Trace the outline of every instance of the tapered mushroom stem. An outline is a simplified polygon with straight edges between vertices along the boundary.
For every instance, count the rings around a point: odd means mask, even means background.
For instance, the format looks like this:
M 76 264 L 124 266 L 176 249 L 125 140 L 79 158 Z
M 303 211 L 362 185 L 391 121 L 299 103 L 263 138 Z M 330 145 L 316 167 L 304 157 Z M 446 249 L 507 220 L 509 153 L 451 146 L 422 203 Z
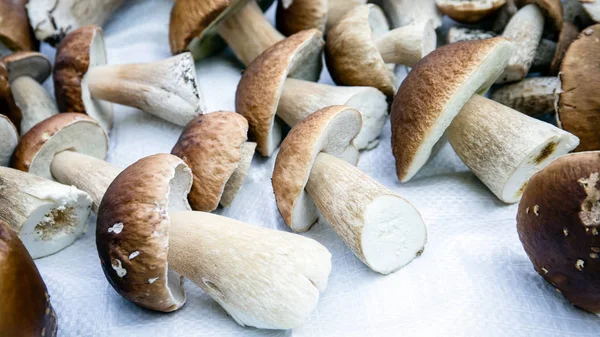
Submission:
M 73 151 L 66 150 L 55 155 L 50 168 L 52 176 L 59 182 L 66 185 L 74 186 L 88 193 L 91 197 L 93 201 L 93 212 L 97 213 L 101 200 L 109 186 L 121 171 L 121 170 L 105 161 Z
M 169 268 L 194 282 L 223 307 L 238 324 L 273 329 L 287 329 L 299 326 L 305 321 L 316 306 L 319 296 L 319 292 L 325 289 L 331 266 L 329 251 L 314 241 L 297 235 L 250 225 L 234 220 L 208 213 L 207 212 L 170 212 L 168 264 Z
M 474 95 L 466 104 L 447 130 L 448 139 L 460 158 L 499 199 L 506 203 L 514 203 L 519 200 L 527 183 L 532 175 L 543 168 L 554 159 L 571 151 L 580 143 L 578 138 L 547 123 L 534 119 L 496 102 L 479 95 Z
M 277 114 L 284 122 L 293 127 L 313 112 L 332 105 L 345 105 L 355 108 L 361 112 L 363 117 L 363 127 L 354 142 L 359 149 L 371 149 L 378 145 L 378 138 L 384 126 L 386 120 L 388 107 L 385 95 L 375 88 L 369 87 L 347 87 L 333 86 L 289 78 L 285 82 L 283 91 L 278 105 Z
M 267 20 L 255 0 L 251 0 L 250 2 L 236 13 L 231 15 L 216 27 L 220 35 L 228 44 L 238 58 L 244 65 L 248 65 L 268 48 L 284 38 Z
M 185 53 L 161 61 L 141 64 L 128 64 L 96 66 L 89 69 L 84 79 L 88 86 L 92 97 L 98 99 L 128 106 L 134 107 L 180 126 L 184 126 L 204 110 L 203 101 L 196 83 L 195 66 L 191 54 Z
M 15 103 L 22 113 L 22 118 L 20 128 L 21 136 L 28 131 L 36 124 L 58 113 L 59 112 L 55 102 L 46 89 L 42 87 L 38 81 L 28 76 L 21 76 L 11 81 L 11 90 Z
M 436 48 L 437 37 L 431 21 L 425 21 L 405 26 L 392 30 L 381 37 L 376 41 L 376 45 L 385 63 L 400 64 L 409 66 L 413 66 L 425 56 Z
M 411 204 L 345 161 L 325 153 L 320 153 L 314 162 L 306 188 L 319 210 L 332 227 L 354 253 L 358 257 L 368 266 L 379 273 L 388 274 L 402 267 L 421 254 L 426 240 L 426 228 L 420 214 Z
M 527 78 L 517 83 L 506 85 L 494 91 L 491 97 L 492 100 L 530 116 L 534 117 L 543 115 L 554 110 L 555 98 L 555 91 L 559 84 L 558 77 L 535 77 L 533 78 Z
M 250 168 L 257 144 L 253 142 L 245 142 L 241 147 L 241 158 L 238 166 L 225 185 L 221 198 L 220 203 L 223 207 L 229 207 L 237 194 L 241 188 Z

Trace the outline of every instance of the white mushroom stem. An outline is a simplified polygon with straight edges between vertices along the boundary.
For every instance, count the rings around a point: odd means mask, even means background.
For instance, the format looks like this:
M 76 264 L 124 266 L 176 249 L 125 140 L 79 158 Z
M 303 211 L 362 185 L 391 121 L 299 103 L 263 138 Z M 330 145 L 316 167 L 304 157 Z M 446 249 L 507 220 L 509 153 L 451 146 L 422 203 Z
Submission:
M 578 0 L 582 3 L 585 10 L 590 17 L 590 18 L 596 22 L 600 22 L 600 1 L 596 0 Z
M 345 87 L 333 86 L 289 78 L 285 82 L 284 87 L 277 110 L 277 115 L 292 128 L 310 114 L 325 107 L 335 105 L 345 105 L 355 108 L 361 112 L 363 119 L 363 126 L 355 141 L 355 145 L 360 149 L 372 149 L 378 145 L 378 139 L 386 122 L 388 107 L 386 96 L 377 89 L 370 87 Z
M 71 185 L 88 193 L 91 197 L 93 201 L 93 212 L 96 213 L 104 195 L 109 186 L 121 171 L 121 170 L 105 161 L 73 151 L 66 151 L 56 154 L 52 160 L 50 170 L 53 177 L 59 182 L 66 185 Z
M 284 39 L 284 36 L 275 29 L 267 20 L 255 0 L 251 0 L 249 3 L 236 13 L 231 15 L 218 25 L 217 30 L 222 38 L 226 41 L 234 53 L 243 64 L 247 66 L 258 56 L 264 52 L 267 48 Z
M 537 120 L 482 96 L 476 94 L 466 104 L 447 130 L 447 136 L 454 149 L 461 159 L 482 182 L 501 200 L 506 203 L 514 203 L 519 201 L 524 189 L 532 175 L 543 168 L 554 159 L 571 151 L 579 144 L 579 139 L 573 135 L 544 122 Z
M 463 27 L 458 27 L 454 26 L 449 29 L 447 35 L 446 40 L 448 44 L 464 41 L 481 40 L 492 38 L 497 36 L 494 32 L 478 29 L 474 29 Z
M 58 109 L 54 100 L 43 86 L 34 79 L 28 76 L 20 76 L 10 82 L 14 102 L 21 111 L 22 117 L 20 128 L 21 135 L 25 134 L 29 130 L 38 123 L 54 115 L 59 113 Z
M 137 64 L 103 65 L 90 68 L 84 78 L 84 82 L 86 83 L 93 98 L 133 107 L 156 116 L 177 125 L 184 126 L 190 121 L 205 110 L 203 99 L 196 83 L 195 65 L 191 54 L 185 53 L 160 61 L 151 63 Z
M 270 329 L 290 329 L 302 325 L 316 307 L 320 293 L 325 289 L 331 268 L 331 256 L 327 249 L 315 241 L 298 235 L 251 225 L 209 213 L 197 212 L 170 212 L 168 264 L 169 268 L 191 280 L 222 306 L 239 325 Z
M 0 115 L 0 166 L 9 166 L 11 158 L 17 145 L 19 140 L 19 136 L 15 127 L 9 119 L 5 115 Z
M 245 142 L 241 147 L 241 157 L 238 166 L 225 185 L 220 202 L 221 206 L 225 207 L 229 207 L 232 203 L 235 197 L 241 188 L 250 168 L 257 144 L 253 142 Z
M 359 6 L 367 3 L 367 0 L 328 0 L 328 9 L 326 27 L 327 30 L 331 29 L 346 13 L 355 8 Z
M 543 115 L 554 110 L 555 96 L 555 91 L 559 83 L 558 77 L 537 77 L 533 78 L 527 78 L 517 83 L 506 85 L 494 91 L 490 98 L 501 104 L 533 117 Z
M 439 10 L 434 0 L 381 0 L 382 6 L 384 10 L 390 19 L 393 27 L 400 27 L 414 23 L 419 22 L 427 21 L 431 20 L 434 28 L 441 27 L 443 15 Z
M 436 48 L 437 40 L 436 33 L 431 21 L 424 21 L 415 23 L 392 30 L 381 37 L 376 41 L 376 45 L 385 63 L 400 64 L 406 65 L 411 67 Z
M 320 153 L 314 162 L 306 188 L 322 215 L 357 257 L 373 270 L 383 274 L 389 274 L 404 266 L 422 253 L 426 240 L 426 228 L 419 212 L 411 204 L 345 161 L 325 153 Z

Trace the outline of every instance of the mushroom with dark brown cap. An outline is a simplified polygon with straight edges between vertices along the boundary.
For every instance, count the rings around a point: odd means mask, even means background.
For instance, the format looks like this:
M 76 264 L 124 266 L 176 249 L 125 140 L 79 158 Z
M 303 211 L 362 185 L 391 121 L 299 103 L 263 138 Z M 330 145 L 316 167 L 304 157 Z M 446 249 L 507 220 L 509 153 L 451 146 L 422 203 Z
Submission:
M 70 32 L 62 41 L 57 49 L 55 68 L 53 73 L 56 100 L 61 111 L 86 113 L 98 121 L 107 132 L 111 129 L 113 118 L 113 110 L 112 103 L 135 107 L 177 125 L 184 126 L 204 110 L 204 102 L 196 81 L 195 65 L 191 54 L 185 53 L 158 62 L 135 64 L 106 65 L 106 54 L 102 30 L 99 26 L 89 25 Z
M 476 23 L 496 13 L 498 9 L 505 5 L 506 0 L 435 0 L 437 7 L 446 15 L 456 21 L 466 23 Z
M 435 31 L 430 21 L 424 21 L 401 27 L 390 31 L 383 11 L 373 3 L 350 10 L 327 34 L 326 57 L 327 65 L 332 77 L 338 85 L 371 86 L 377 88 L 390 97 L 394 95 L 396 88 L 395 77 L 392 69 L 387 64 L 401 64 L 412 66 L 423 57 L 435 49 L 437 39 Z
M 9 118 L 3 115 L 0 115 L 0 166 L 9 166 L 11 158 L 17 145 L 19 140 L 19 136 L 16 128 Z
M 53 254 L 71 245 L 74 241 L 85 233 L 88 219 L 92 205 L 92 200 L 88 194 L 72 186 L 63 185 L 53 181 L 14 169 L 0 166 L 0 215 L 0 220 L 7 222 L 17 234 L 31 255 L 35 259 Z
M 303 80 L 300 76 L 317 78 L 319 66 L 320 59 L 314 56 L 320 54 L 323 47 L 322 33 L 314 29 L 295 34 L 276 44 L 263 53 L 245 70 L 236 92 L 236 111 L 246 117 L 249 123 L 249 133 L 252 140 L 257 142 L 257 151 L 264 156 L 270 156 L 280 143 L 282 136 L 282 132 L 276 115 L 289 125 L 293 126 L 315 111 L 327 106 L 343 104 L 355 107 L 363 114 L 364 126 L 357 140 L 357 146 L 361 149 L 369 149 L 376 146 L 387 117 L 388 106 L 386 96 L 377 89 L 370 87 L 339 87 L 315 83 Z
M 230 206 L 246 178 L 256 147 L 256 143 L 247 142 L 248 122 L 242 115 L 232 112 L 219 111 L 196 117 L 187 125 L 173 149 L 172 154 L 182 159 L 191 169 L 193 173 L 193 185 L 188 197 L 192 210 L 210 212 L 216 209 L 220 203 L 224 207 Z
M 426 227 L 420 214 L 410 203 L 374 180 L 354 166 L 358 160 L 358 151 L 353 142 L 361 127 L 361 113 L 355 109 L 344 106 L 330 106 L 312 114 L 293 128 L 283 142 L 275 164 L 272 182 L 279 212 L 288 226 L 293 230 L 299 232 L 307 231 L 317 220 L 320 213 L 357 257 L 374 271 L 384 274 L 392 273 L 407 264 L 422 253 L 426 240 Z
M 600 1 L 596 0 L 579 0 L 583 5 L 584 8 L 587 13 L 591 18 L 593 20 L 596 22 L 600 22 Z
M 38 49 L 38 43 L 33 35 L 29 22 L 25 6 L 28 0 L 1 0 L 0 3 L 0 32 L 0 57 L 17 51 L 30 51 Z
M 170 16 L 169 31 L 169 37 L 171 52 L 177 54 L 190 50 L 196 59 L 204 58 L 212 54 L 220 44 L 216 39 L 218 35 L 224 39 L 237 57 L 244 65 L 248 65 L 266 49 L 284 38 L 265 18 L 259 5 L 267 8 L 274 1 L 270 0 L 207 0 L 203 1 L 191 0 L 176 0 Z
M 533 117 L 538 117 L 550 112 L 554 112 L 555 94 L 559 81 L 557 77 L 531 77 L 515 83 L 506 85 L 494 90 L 490 98 L 496 102 Z
M 234 320 L 241 325 L 272 329 L 287 329 L 300 326 L 316 307 L 320 293 L 325 289 L 331 268 L 331 256 L 327 249 L 315 241 L 298 235 L 249 225 L 238 221 L 204 212 L 191 212 L 187 199 L 192 183 L 192 170 L 179 158 L 165 153 L 142 159 L 124 170 L 113 182 L 106 193 L 99 210 L 96 235 L 97 248 L 105 275 L 115 290 L 124 297 L 142 307 L 165 312 L 175 311 L 185 303 L 185 294 L 182 284 L 182 276 L 190 279 L 223 307 Z
M 58 113 L 58 109 L 54 100 L 46 90 L 40 85 L 51 75 L 52 67 L 50 61 L 45 55 L 35 52 L 17 52 L 0 59 L 0 87 L 4 88 L 2 97 L 0 99 L 4 101 L 2 105 L 8 107 L 6 112 L 13 122 L 18 128 L 21 135 L 26 133 L 36 124 Z
M 0 330 L 4 336 L 28 336 L 55 337 L 57 332 L 57 318 L 50 301 L 50 297 L 45 284 L 35 264 L 23 244 L 9 225 L 0 219 Z
M 438 49 L 429 55 L 412 70 L 401 85 L 392 107 L 392 147 L 396 161 L 397 173 L 400 181 L 406 181 L 413 177 L 428 159 L 434 146 L 445 132 L 452 146 L 460 158 L 499 199 L 507 203 L 517 202 L 530 176 L 558 156 L 568 153 L 579 144 L 578 138 L 547 123 L 539 121 L 477 94 L 485 92 L 503 71 L 513 51 L 513 44 L 504 38 L 499 37 L 491 39 L 454 43 Z
M 517 226 L 520 240 L 537 273 L 556 288 L 563 296 L 575 306 L 593 313 L 600 314 L 600 236 L 598 235 L 600 226 L 600 152 L 583 152 L 560 157 L 532 177 L 529 184 L 526 188 L 518 209 Z
M 422 22 L 431 21 L 434 28 L 440 27 L 442 23 L 443 13 L 438 9 L 434 0 L 381 0 L 382 7 L 389 18 L 391 22 L 391 26 L 395 28 Z
M 61 113 L 39 123 L 22 137 L 15 151 L 12 165 L 17 169 L 68 185 L 75 186 L 91 195 L 93 202 L 93 210 L 96 211 L 104 194 L 110 183 L 118 174 L 120 170 L 104 161 L 108 150 L 108 137 L 100 125 L 87 115 L 76 113 Z

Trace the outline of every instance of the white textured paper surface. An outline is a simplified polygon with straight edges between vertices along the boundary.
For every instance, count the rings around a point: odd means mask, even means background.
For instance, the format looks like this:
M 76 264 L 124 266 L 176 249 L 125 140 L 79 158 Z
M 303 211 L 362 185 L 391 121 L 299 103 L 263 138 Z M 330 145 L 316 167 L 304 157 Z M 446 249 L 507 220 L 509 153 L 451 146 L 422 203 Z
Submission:
M 292 331 L 271 331 L 240 327 L 213 301 L 191 282 L 186 281 L 187 303 L 181 310 L 170 315 L 143 310 L 119 296 L 105 280 L 96 251 L 94 233 L 95 218 L 91 218 L 88 233 L 72 246 L 53 256 L 36 261 L 49 290 L 59 321 L 59 336 L 404 336 L 540 336 L 555 337 L 572 336 L 585 337 L 600 336 L 600 318 L 574 308 L 535 273 L 518 240 L 515 221 L 516 207 L 503 205 L 468 171 L 448 145 L 409 183 L 401 185 L 395 177 L 394 161 L 390 148 L 390 130 L 388 122 L 377 149 L 362 154 L 359 168 L 411 202 L 421 211 L 428 227 L 428 241 L 423 255 L 395 274 L 384 276 L 372 272 L 359 261 L 327 225 L 318 223 L 306 235 L 327 246 L 333 256 L 333 268 L 327 289 L 322 295 L 317 309 L 303 327 Z M 131 0 L 105 27 L 109 63 L 149 62 L 169 57 L 168 22 L 172 0 Z M 118 106 L 108 161 L 122 168 L 147 155 L 170 151 L 182 129 L 135 110 Z M 223 215 L 261 226 L 287 230 L 276 209 L 270 180 L 275 157 L 264 159 L 256 156 L 242 190 L 230 209 L 218 211 Z M 209 111 L 234 109 L 235 90 L 240 76 L 240 66 L 228 53 L 197 63 L 197 74 Z M 53 50 L 45 47 L 44 52 L 53 58 Z

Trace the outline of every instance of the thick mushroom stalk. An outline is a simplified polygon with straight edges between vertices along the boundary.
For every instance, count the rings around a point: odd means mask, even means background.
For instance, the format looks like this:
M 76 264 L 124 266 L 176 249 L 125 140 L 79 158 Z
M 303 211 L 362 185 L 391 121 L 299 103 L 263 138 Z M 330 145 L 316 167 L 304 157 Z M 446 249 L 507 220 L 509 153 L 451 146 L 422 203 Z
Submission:
M 516 83 L 503 86 L 492 93 L 491 99 L 506 106 L 533 117 L 538 117 L 554 110 L 555 98 L 555 92 L 559 84 L 558 77 L 536 77 L 534 78 L 528 78 Z
M 20 131 L 21 135 L 25 134 L 36 124 L 58 113 L 58 109 L 54 100 L 47 91 L 38 81 L 28 76 L 20 76 L 10 82 L 14 101 L 17 107 L 21 110 L 22 116 L 20 127 Z
M 427 21 L 431 20 L 434 28 L 440 27 L 442 23 L 443 14 L 438 8 L 434 0 L 382 0 L 381 2 L 383 8 L 388 15 L 391 21 L 393 27 L 400 27 L 414 23 Z
M 403 64 L 411 67 L 436 48 L 436 43 L 437 39 L 434 27 L 431 21 L 418 22 L 392 30 L 375 40 L 376 46 L 382 57 L 385 63 L 398 64 Z
M 16 127 L 12 123 L 6 116 L 0 114 L 0 166 L 9 166 L 11 158 L 18 143 L 19 137 Z

